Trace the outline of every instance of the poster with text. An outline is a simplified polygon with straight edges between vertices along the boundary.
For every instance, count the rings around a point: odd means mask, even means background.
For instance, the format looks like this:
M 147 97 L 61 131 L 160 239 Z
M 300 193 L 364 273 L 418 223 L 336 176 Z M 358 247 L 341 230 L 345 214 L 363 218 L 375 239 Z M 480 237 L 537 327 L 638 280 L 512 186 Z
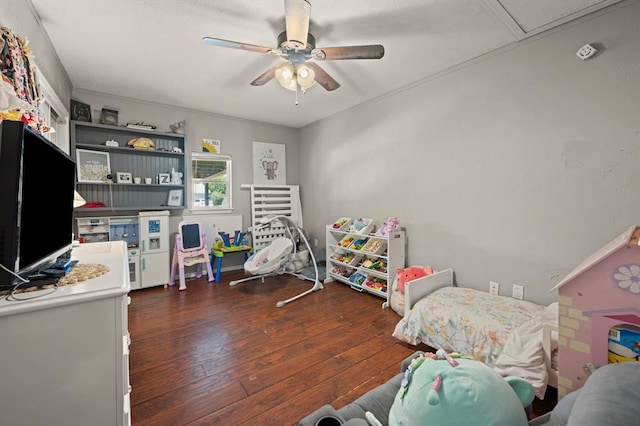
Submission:
M 286 168 L 285 145 L 280 144 L 257 142 L 253 142 L 253 177 L 254 185 L 286 185 Z
M 203 138 L 202 141 L 202 151 L 205 152 L 217 154 L 221 154 L 220 147 L 221 149 L 221 144 L 220 140 L 209 139 Z

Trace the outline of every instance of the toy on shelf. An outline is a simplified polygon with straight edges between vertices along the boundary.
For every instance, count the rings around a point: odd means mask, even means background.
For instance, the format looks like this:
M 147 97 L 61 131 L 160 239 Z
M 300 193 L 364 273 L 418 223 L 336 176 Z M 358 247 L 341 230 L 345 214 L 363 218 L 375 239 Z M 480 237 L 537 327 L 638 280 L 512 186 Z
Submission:
M 366 234 L 372 229 L 373 225 L 373 219 L 367 218 L 362 218 L 362 217 L 355 220 L 348 228 L 348 232 L 362 234 Z
M 361 250 L 367 241 L 369 239 L 365 238 L 361 238 L 354 241 L 352 243 L 349 247 L 351 249 L 357 250 Z
M 387 237 L 393 232 L 399 228 L 399 220 L 396 216 L 396 218 L 387 217 L 384 223 L 378 230 L 374 235 L 380 236 Z
M 345 278 L 349 278 L 352 275 L 353 271 L 347 268 L 340 266 L 337 267 L 333 268 L 334 269 L 330 272 L 332 273 L 340 276 Z
M 387 292 L 387 282 L 385 279 L 372 276 L 368 278 L 364 284 L 365 286 L 374 290 L 379 291 L 385 293 Z
M 378 238 L 372 238 L 367 241 L 367 243 L 360 249 L 363 251 L 376 254 L 380 254 L 384 249 L 384 244 L 382 240 Z
M 363 285 L 366 280 L 367 277 L 363 274 L 359 272 L 356 272 L 356 273 L 350 276 L 349 279 L 352 283 L 359 285 Z
M 346 235 L 339 243 L 339 245 L 343 247 L 348 247 L 352 244 L 355 239 L 353 236 Z
M 387 273 L 387 265 L 385 261 L 381 259 L 366 259 L 362 264 L 361 266 L 365 268 L 369 269 L 383 273 Z
M 136 149 L 145 149 L 149 150 L 154 149 L 154 143 L 151 139 L 142 137 L 143 138 L 134 138 L 128 141 L 127 145 L 132 147 Z
M 347 217 L 343 217 L 339 219 L 332 225 L 332 229 L 337 230 L 343 230 L 347 228 L 350 224 L 351 222 L 351 218 Z
M 353 253 L 342 252 L 336 252 L 332 254 L 331 258 L 339 262 L 346 263 L 348 264 L 352 262 L 355 256 Z

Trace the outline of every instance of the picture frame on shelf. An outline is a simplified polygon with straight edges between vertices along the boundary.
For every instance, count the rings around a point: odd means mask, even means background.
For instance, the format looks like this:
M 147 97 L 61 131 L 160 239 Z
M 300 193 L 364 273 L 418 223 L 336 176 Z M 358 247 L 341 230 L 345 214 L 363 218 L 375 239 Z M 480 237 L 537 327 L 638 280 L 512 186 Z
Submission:
M 105 152 L 82 149 L 76 149 L 76 163 L 78 179 L 78 183 L 107 183 L 110 172 L 110 160 L 109 153 Z
M 176 189 L 174 190 L 170 190 L 168 196 L 167 202 L 167 206 L 182 206 L 182 201 L 183 191 L 180 189 Z
M 132 173 L 128 172 L 117 172 L 116 175 L 116 182 L 120 184 L 120 183 L 125 184 L 131 184 L 132 182 Z
M 118 124 L 118 111 L 116 110 L 106 108 L 102 108 L 101 113 L 101 124 L 104 124 L 117 126 Z
M 73 99 L 70 100 L 71 118 L 73 120 L 87 122 L 91 122 L 92 120 L 91 110 L 91 106 L 89 105 Z
M 170 185 L 172 183 L 171 180 L 171 175 L 168 173 L 159 173 L 158 176 L 157 180 L 158 184 L 166 185 Z

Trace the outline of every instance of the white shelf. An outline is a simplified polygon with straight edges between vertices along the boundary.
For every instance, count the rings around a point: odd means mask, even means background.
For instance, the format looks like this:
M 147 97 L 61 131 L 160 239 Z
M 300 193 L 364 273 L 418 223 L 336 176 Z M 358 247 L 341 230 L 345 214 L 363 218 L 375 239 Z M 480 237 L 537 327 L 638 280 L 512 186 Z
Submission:
M 405 267 L 405 243 L 406 239 L 405 232 L 401 230 L 393 232 L 386 237 L 368 233 L 362 234 L 351 232 L 344 230 L 335 229 L 329 224 L 326 228 L 326 242 L 327 278 L 326 282 L 337 281 L 343 283 L 360 292 L 366 292 L 387 300 L 383 306 L 388 303 L 388 292 L 395 269 Z M 356 240 L 365 238 L 369 239 L 376 238 L 382 241 L 382 246 L 375 253 L 343 246 L 339 244 L 346 236 L 351 236 Z M 333 253 L 350 253 L 360 259 L 356 263 L 348 263 L 332 258 Z M 383 261 L 386 265 L 385 271 L 370 269 L 362 266 L 362 262 L 368 259 L 374 261 Z M 364 283 L 360 284 L 350 281 L 349 277 L 358 272 L 366 277 Z M 365 284 L 374 279 L 383 283 L 382 290 Z M 351 273 L 346 277 L 334 272 L 335 268 L 343 268 Z

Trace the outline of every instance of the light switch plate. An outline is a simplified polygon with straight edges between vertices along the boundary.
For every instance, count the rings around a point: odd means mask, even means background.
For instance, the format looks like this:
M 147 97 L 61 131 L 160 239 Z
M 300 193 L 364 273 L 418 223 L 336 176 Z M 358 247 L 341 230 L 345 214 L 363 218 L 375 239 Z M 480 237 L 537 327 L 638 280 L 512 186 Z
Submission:
M 512 297 L 521 300 L 523 300 L 524 287 L 523 286 L 514 284 L 513 287 L 512 293 Z

